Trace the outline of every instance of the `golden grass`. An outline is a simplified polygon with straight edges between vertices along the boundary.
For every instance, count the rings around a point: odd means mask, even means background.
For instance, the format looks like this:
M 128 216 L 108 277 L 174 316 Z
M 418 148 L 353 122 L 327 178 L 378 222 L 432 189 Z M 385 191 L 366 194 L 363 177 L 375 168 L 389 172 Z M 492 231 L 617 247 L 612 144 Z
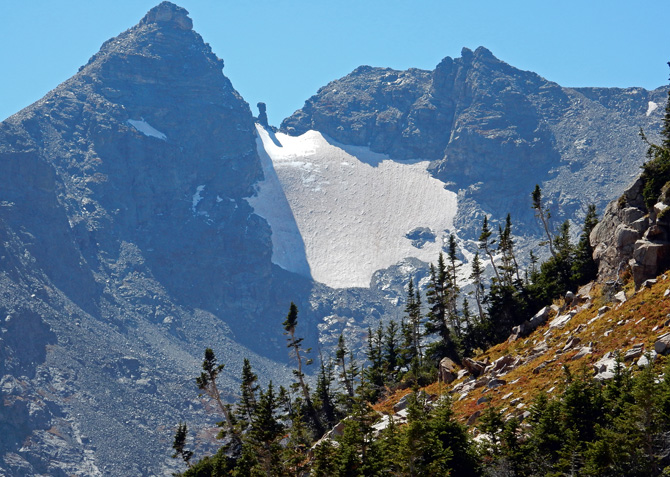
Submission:
M 476 359 L 491 362 L 505 355 L 528 357 L 533 348 L 545 340 L 549 350 L 531 361 L 523 364 L 501 377 L 507 384 L 491 390 L 485 386 L 472 391 L 462 400 L 457 392 L 452 395 L 455 416 L 464 422 L 475 412 L 492 405 L 504 409 L 506 413 L 526 411 L 539 392 L 559 392 L 562 388 L 564 380 L 563 366 L 567 364 L 574 373 L 584 366 L 590 367 L 609 351 L 624 353 L 635 344 L 643 343 L 645 351 L 651 351 L 658 336 L 670 331 L 670 323 L 665 324 L 670 318 L 670 296 L 664 297 L 666 290 L 670 289 L 670 279 L 664 274 L 651 289 L 642 289 L 635 294 L 630 284 L 624 288 L 629 298 L 625 304 L 606 303 L 612 308 L 596 319 L 599 308 L 605 304 L 601 286 L 596 285 L 591 292 L 592 306 L 579 312 L 561 329 L 549 330 L 548 324 L 555 316 L 554 312 L 546 323 L 529 336 L 512 342 L 501 343 L 479 354 Z M 391 413 L 394 404 L 411 391 L 404 389 L 393 394 L 386 400 L 373 407 L 380 412 Z M 466 378 L 447 385 L 435 383 L 423 389 L 430 394 L 447 393 Z M 557 354 L 565 345 L 568 339 L 574 336 L 582 341 L 571 350 Z M 579 349 L 590 344 L 593 352 L 579 359 L 573 359 Z M 489 397 L 489 402 L 476 404 L 482 396 Z M 635 361 L 627 361 L 625 366 L 636 368 Z M 533 372 L 539 365 L 550 360 L 540 371 Z M 512 407 L 511 401 L 516 399 L 521 400 Z M 667 359 L 659 359 L 659 366 Z

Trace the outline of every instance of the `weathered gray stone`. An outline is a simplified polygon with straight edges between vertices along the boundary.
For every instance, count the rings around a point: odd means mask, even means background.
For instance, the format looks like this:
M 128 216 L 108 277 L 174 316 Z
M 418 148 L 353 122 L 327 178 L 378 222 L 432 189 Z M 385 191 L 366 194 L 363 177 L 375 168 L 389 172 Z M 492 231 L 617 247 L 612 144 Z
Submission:
M 572 359 L 577 360 L 589 355 L 593 353 L 592 347 L 588 346 L 582 346 Z
M 463 364 L 464 368 L 468 370 L 472 375 L 476 377 L 482 374 L 487 365 L 487 363 L 477 361 L 473 359 L 469 358 L 463 358 Z
M 571 349 L 578 345 L 581 341 L 580 337 L 575 336 L 571 336 L 567 341 L 563 348 L 563 352 Z
M 665 333 L 657 338 L 654 345 L 654 349 L 656 353 L 661 354 L 667 354 L 670 350 L 670 333 Z
M 620 303 L 624 303 L 627 301 L 627 297 L 626 296 L 625 291 L 621 290 L 614 295 L 614 299 Z
M 617 228 L 615 235 L 615 239 L 616 247 L 623 250 L 627 247 L 631 247 L 640 237 L 640 233 L 624 224 L 620 224 Z
M 558 328 L 562 328 L 572 319 L 573 315 L 569 314 L 564 314 L 566 315 L 562 315 L 558 316 L 552 320 L 549 324 L 549 328 L 551 329 Z
M 446 383 L 450 383 L 454 381 L 457 377 L 458 370 L 456 364 L 449 358 L 445 357 L 440 361 L 439 366 L 439 378 L 442 382 Z
M 638 358 L 643 355 L 644 349 L 644 343 L 640 343 L 635 345 L 624 354 L 624 361 L 627 361 L 632 360 Z
M 637 362 L 637 366 L 640 367 L 644 367 L 648 366 L 650 362 L 654 362 L 657 358 L 658 354 L 654 349 L 643 354 L 640 357 Z

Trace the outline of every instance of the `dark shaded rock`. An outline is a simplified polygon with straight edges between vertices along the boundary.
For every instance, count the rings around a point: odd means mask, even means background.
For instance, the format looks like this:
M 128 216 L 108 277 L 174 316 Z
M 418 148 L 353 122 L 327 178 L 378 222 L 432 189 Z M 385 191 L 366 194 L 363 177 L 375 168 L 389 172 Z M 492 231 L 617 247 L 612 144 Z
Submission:
M 413 246 L 417 248 L 421 248 L 428 242 L 434 242 L 436 238 L 435 233 L 429 228 L 425 227 L 418 227 L 408 232 L 405 236 L 411 241 Z
M 476 377 L 480 376 L 483 372 L 487 365 L 487 363 L 477 361 L 473 359 L 469 358 L 463 358 L 463 366 L 467 369 L 469 373 Z
M 258 119 L 258 123 L 264 127 L 267 128 L 269 127 L 268 123 L 268 119 L 266 109 L 266 104 L 262 102 L 258 102 L 257 105 L 259 112 Z
M 654 349 L 656 353 L 661 354 L 667 354 L 670 350 L 670 333 L 665 333 L 657 338 L 654 345 Z

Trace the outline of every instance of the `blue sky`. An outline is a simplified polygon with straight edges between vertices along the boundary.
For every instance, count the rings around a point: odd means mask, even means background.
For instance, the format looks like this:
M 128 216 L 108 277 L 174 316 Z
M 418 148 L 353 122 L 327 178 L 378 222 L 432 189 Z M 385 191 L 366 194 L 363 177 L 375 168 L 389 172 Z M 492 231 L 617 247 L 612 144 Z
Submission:
M 537 0 L 434 0 L 194 0 L 175 1 L 189 11 L 195 28 L 225 62 L 224 72 L 248 103 L 267 102 L 270 122 L 276 124 L 301 106 L 321 86 L 363 64 L 401 69 L 412 67 L 431 69 L 445 56 L 459 57 L 461 48 L 487 47 L 499 58 L 519 68 L 533 71 L 564 86 L 638 86 L 654 88 L 668 83 L 670 52 L 670 1 L 591 0 L 548 2 Z M 0 120 L 27 106 L 72 75 L 98 50 L 103 42 L 137 23 L 158 0 L 31 0 L 23 2 L 0 0 L 0 72 Z

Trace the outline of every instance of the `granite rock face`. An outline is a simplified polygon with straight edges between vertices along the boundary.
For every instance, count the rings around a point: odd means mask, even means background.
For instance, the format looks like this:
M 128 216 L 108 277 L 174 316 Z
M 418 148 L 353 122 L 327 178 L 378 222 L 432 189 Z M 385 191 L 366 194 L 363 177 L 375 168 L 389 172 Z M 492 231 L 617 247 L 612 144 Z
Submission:
M 665 211 L 670 205 L 669 186 L 665 186 L 652 210 L 648 209 L 642 195 L 644 184 L 642 177 L 638 177 L 624 192 L 619 199 L 613 201 L 607 206 L 602 219 L 590 234 L 590 240 L 594 250 L 594 258 L 598 264 L 598 280 L 605 282 L 617 282 L 625 272 L 630 271 L 637 289 L 648 279 L 654 279 L 660 273 L 670 268 L 670 221 Z
M 481 47 L 474 51 L 463 49 L 461 58 L 446 58 L 432 71 L 415 70 L 397 71 L 386 68 L 359 67 L 350 74 L 323 87 L 302 108 L 282 123 L 282 130 L 296 135 L 313 128 L 345 144 L 368 146 L 374 151 L 388 154 L 393 159 L 423 158 L 433 160 L 432 173 L 459 194 L 459 214 L 456 223 L 466 238 L 477 238 L 484 212 L 499 221 L 510 211 L 519 235 L 534 234 L 536 225 L 530 206 L 530 191 L 539 183 L 556 220 L 581 218 L 589 201 L 595 203 L 599 210 L 624 189 L 644 159 L 645 146 L 638 136 L 640 126 L 653 135 L 659 128 L 662 108 L 652 108 L 649 103 L 664 104 L 666 88 L 649 91 L 639 88 L 564 88 L 531 72 L 519 70 L 499 60 L 487 49 Z

